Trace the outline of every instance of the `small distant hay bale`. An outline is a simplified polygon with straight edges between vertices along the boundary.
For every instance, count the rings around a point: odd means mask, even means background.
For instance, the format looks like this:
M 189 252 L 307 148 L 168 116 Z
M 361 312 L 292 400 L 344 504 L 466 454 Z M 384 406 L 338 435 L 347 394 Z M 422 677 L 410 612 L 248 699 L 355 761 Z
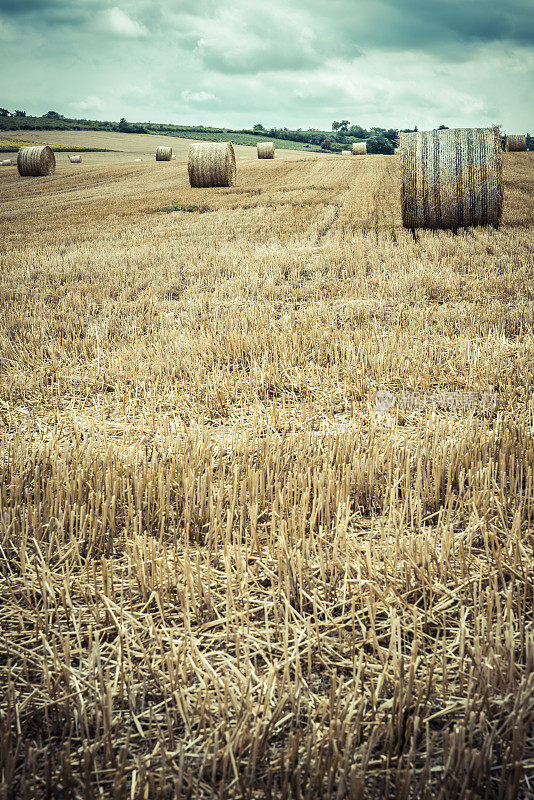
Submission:
M 170 161 L 172 158 L 172 147 L 162 146 L 158 146 L 156 150 L 156 161 Z
M 82 158 L 81 155 L 69 155 L 69 159 L 70 163 L 80 163 L 82 162 Z
M 236 160 L 233 146 L 231 142 L 216 143 L 208 142 L 192 144 L 189 149 L 188 158 L 188 170 L 190 186 L 194 188 L 223 187 L 230 187 L 235 185 L 236 179 Z
M 507 135 L 505 141 L 505 152 L 524 152 L 527 150 L 526 141 L 526 135 Z
M 11 166 L 12 164 L 11 160 L 9 158 L 8 160 L 4 160 L 0 161 L 0 166 Z
M 345 155 L 345 156 L 349 155 L 353 155 L 352 154 L 350 150 L 342 150 L 341 153 L 341 155 Z
M 44 146 L 38 145 L 36 146 L 29 146 L 21 148 L 18 153 L 17 163 L 18 171 L 21 176 L 46 176 L 54 174 L 56 164 L 54 152 L 49 146 Z
M 394 147 L 394 155 L 399 155 L 401 151 L 400 147 L 396 147 L 395 149 Z
M 352 154 L 355 155 L 363 155 L 367 154 L 367 147 L 366 142 L 360 142 L 358 143 L 353 143 L 352 148 Z
M 176 155 L 173 154 L 171 157 L 171 160 L 176 160 Z
M 258 142 L 257 145 L 257 155 L 258 159 L 273 159 L 275 156 L 275 146 L 274 142 Z
M 140 162 L 143 160 L 140 158 L 136 158 L 135 157 L 134 162 Z
M 437 130 L 425 132 L 403 133 L 401 143 L 402 186 L 401 197 L 403 225 L 407 228 L 448 229 L 456 230 L 461 227 L 491 225 L 497 228 L 501 220 L 503 200 L 502 163 L 499 128 L 490 128 Z

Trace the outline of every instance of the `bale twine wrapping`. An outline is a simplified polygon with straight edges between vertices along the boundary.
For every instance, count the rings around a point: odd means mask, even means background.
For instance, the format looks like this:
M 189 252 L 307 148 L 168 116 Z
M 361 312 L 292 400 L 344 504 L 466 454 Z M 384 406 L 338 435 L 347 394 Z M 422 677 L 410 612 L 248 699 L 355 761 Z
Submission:
M 45 176 L 54 174 L 56 164 L 54 152 L 49 146 L 42 146 L 38 145 L 24 147 L 19 150 L 17 161 L 18 171 L 21 176 Z
M 257 157 L 260 159 L 273 159 L 275 156 L 275 146 L 274 142 L 259 142 L 257 145 Z
M 366 142 L 361 142 L 359 143 L 353 143 L 352 148 L 352 154 L 355 155 L 363 155 L 367 154 L 367 147 Z
M 505 142 L 505 152 L 523 152 L 527 150 L 526 141 L 526 135 L 507 135 Z
M 453 229 L 470 226 L 491 225 L 497 228 L 501 220 L 503 200 L 502 163 L 499 128 L 490 128 L 437 130 L 426 132 L 403 133 L 401 146 L 402 182 L 401 197 L 403 224 L 405 228 Z
M 233 146 L 231 142 L 218 143 L 204 142 L 192 144 L 189 149 L 188 160 L 188 169 L 190 185 L 194 188 L 221 187 L 235 186 L 236 176 L 236 161 Z
M 156 150 L 156 161 L 170 161 L 172 158 L 172 147 L 162 146 L 158 146 Z
M 69 159 L 70 163 L 80 163 L 82 162 L 82 158 L 81 155 L 69 155 Z

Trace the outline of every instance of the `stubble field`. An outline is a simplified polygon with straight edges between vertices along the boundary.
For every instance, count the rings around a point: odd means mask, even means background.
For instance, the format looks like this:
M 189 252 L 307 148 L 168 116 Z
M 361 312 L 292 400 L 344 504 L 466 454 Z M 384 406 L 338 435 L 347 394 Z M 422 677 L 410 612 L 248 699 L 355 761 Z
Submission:
M 533 381 L 534 156 L 504 154 L 505 210 L 502 228 L 413 234 L 401 227 L 398 157 L 371 156 L 239 162 L 236 188 L 190 190 L 184 163 L 61 164 L 53 178 L 21 179 L 12 168 L 0 173 L 0 449 L 0 798 L 354 798 L 528 798 L 534 790 Z M 393 406 L 383 411 L 375 402 L 382 389 Z

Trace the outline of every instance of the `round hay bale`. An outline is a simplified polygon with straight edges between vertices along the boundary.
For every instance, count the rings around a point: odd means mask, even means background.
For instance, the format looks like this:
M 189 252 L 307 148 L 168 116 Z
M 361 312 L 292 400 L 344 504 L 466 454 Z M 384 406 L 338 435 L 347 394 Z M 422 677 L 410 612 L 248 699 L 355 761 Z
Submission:
M 0 166 L 11 166 L 11 161 L 9 158 L 8 160 L 4 160 L 0 161 Z
M 353 143 L 352 148 L 352 154 L 355 155 L 363 155 L 367 154 L 367 147 L 366 142 L 360 142 L 358 143 Z
M 158 146 L 156 150 L 156 161 L 170 161 L 172 158 L 172 147 L 162 146 Z
M 188 169 L 190 185 L 194 188 L 223 187 L 235 186 L 236 177 L 236 160 L 232 142 L 217 143 L 203 142 L 192 144 L 189 149 L 188 158 Z
M 37 146 L 29 146 L 21 148 L 18 153 L 17 163 L 18 171 L 21 176 L 43 176 L 52 175 L 55 171 L 56 162 L 53 150 L 48 146 L 35 145 Z
M 401 196 L 403 225 L 407 228 L 449 229 L 456 230 L 461 227 L 491 225 L 497 228 L 501 220 L 503 200 L 502 163 L 499 128 L 490 128 L 437 130 L 425 132 L 403 133 L 401 144 L 402 183 Z
M 350 150 L 342 150 L 341 153 L 341 155 L 345 155 L 345 156 L 349 155 L 353 155 L 352 154 Z
M 82 162 L 82 158 L 81 155 L 69 155 L 69 159 L 70 163 L 80 163 Z
M 274 142 L 258 142 L 257 145 L 257 155 L 258 159 L 273 159 L 275 156 L 275 146 Z
M 524 152 L 527 150 L 526 141 L 526 135 L 507 135 L 505 141 L 505 152 Z

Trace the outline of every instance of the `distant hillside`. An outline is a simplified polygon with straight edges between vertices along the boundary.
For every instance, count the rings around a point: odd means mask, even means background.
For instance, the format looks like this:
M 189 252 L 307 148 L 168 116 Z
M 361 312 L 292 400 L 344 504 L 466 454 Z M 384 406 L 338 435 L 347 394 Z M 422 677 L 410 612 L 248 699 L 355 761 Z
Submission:
M 300 132 L 294 132 L 284 131 L 249 131 L 200 126 L 183 126 L 153 123 L 130 123 L 123 120 L 116 122 L 67 118 L 60 116 L 47 116 L 35 117 L 11 116 L 0 116 L 0 131 L 26 130 L 30 131 L 41 130 L 81 130 L 103 131 L 125 133 L 145 133 L 208 141 L 226 141 L 230 139 L 234 144 L 254 146 L 261 139 L 276 138 L 276 146 L 280 149 L 315 151 L 321 151 L 320 144 L 327 134 L 315 132 L 318 142 L 308 142 L 290 138 L 290 134 Z

